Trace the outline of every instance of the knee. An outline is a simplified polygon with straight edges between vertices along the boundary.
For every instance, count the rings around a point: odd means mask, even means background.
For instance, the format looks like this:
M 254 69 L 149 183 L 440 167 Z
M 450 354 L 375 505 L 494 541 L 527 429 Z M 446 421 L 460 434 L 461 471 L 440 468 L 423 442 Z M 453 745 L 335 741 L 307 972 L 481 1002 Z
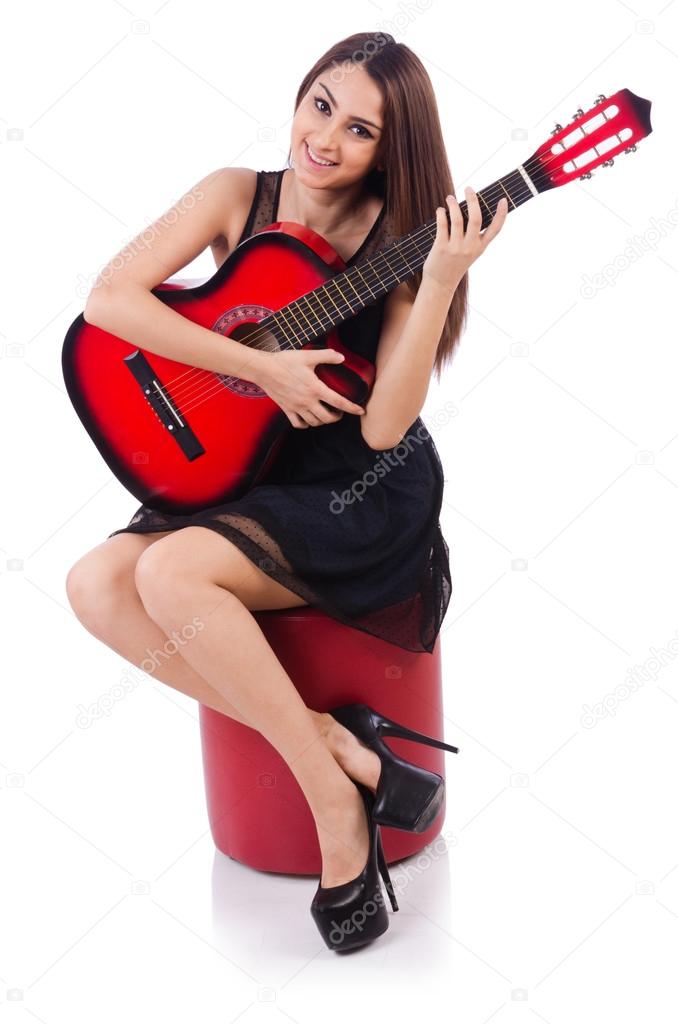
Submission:
M 91 631 L 99 634 L 103 633 L 115 606 L 125 588 L 125 581 L 121 572 L 107 560 L 94 553 L 90 552 L 77 561 L 69 570 L 65 583 L 68 600 L 76 616 L 83 625 Z
M 178 586 L 178 567 L 161 540 L 159 540 L 144 551 L 137 560 L 134 572 L 134 582 L 139 596 L 148 615 L 156 621 L 162 620 L 170 613 L 176 610 L 176 605 L 182 589 Z

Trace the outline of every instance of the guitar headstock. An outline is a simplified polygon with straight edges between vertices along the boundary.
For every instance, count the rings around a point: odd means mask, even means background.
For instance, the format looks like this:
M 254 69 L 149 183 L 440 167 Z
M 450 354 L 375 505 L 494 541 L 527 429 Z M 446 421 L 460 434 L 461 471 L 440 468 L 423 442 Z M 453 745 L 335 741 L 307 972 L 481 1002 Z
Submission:
M 635 152 L 638 141 L 651 133 L 650 111 L 651 101 L 638 96 L 626 88 L 608 97 L 600 93 L 591 109 L 585 112 L 579 107 L 570 123 L 564 127 L 558 123 L 551 133 L 552 139 L 543 143 L 523 165 L 539 192 L 563 185 L 576 178 L 591 178 L 593 169 L 599 166 L 612 166 L 616 154 Z

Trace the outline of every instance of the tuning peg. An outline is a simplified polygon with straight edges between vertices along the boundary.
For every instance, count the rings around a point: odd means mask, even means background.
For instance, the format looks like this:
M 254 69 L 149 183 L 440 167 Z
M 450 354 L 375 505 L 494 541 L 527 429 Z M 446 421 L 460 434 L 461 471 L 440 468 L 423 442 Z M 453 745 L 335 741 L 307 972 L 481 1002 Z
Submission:
M 628 154 L 636 151 L 637 147 L 635 143 L 627 147 L 623 150 L 624 154 Z
M 606 97 L 604 94 L 599 94 L 597 98 L 595 99 L 594 104 L 594 105 L 598 105 L 601 103 L 605 101 Z
M 608 158 L 610 159 L 604 161 L 601 165 L 603 167 L 609 167 L 613 166 L 614 160 L 614 158 Z
M 576 120 L 584 115 L 584 112 L 582 108 L 578 108 L 574 115 L 573 114 L 572 120 Z
M 586 172 L 579 177 L 579 181 L 580 180 L 590 179 L 593 176 L 591 172 Z
M 554 128 L 550 133 L 552 136 L 555 135 L 562 130 L 562 125 L 558 123 L 556 123 Z

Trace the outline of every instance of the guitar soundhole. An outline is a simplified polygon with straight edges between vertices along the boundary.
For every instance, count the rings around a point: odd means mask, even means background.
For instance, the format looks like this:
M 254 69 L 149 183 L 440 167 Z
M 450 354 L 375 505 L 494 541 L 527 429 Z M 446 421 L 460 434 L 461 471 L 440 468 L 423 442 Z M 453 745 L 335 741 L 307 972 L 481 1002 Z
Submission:
M 274 336 L 257 322 L 274 312 L 264 306 L 244 305 L 231 308 L 221 315 L 211 329 L 238 341 L 245 346 L 270 351 L 278 351 L 280 346 Z M 254 382 L 223 374 L 215 374 L 228 389 L 240 396 L 256 398 L 265 397 L 266 393 Z

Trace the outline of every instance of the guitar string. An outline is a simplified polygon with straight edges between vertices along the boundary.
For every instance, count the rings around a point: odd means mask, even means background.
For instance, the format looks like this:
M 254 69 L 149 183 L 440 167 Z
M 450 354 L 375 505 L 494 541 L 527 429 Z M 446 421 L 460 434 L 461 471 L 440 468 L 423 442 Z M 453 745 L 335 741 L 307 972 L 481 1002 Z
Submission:
M 193 386 L 201 375 L 206 374 L 213 379 L 218 371 L 209 370 L 202 368 L 197 368 L 191 367 L 172 381 L 163 386 L 167 388 L 172 387 L 178 382 L 183 380 L 184 384 L 182 386 L 183 390 L 179 389 L 172 397 L 178 400 L 181 398 L 185 401 L 187 397 L 187 385 L 190 396 L 190 400 L 205 393 L 198 390 Z M 399 254 L 405 257 L 412 254 L 418 248 L 415 240 L 425 234 L 430 235 L 430 231 L 436 228 L 436 222 L 434 218 L 433 221 L 428 222 L 414 232 L 403 247 L 398 249 Z M 487 198 L 483 193 L 484 189 L 477 193 L 479 197 L 486 206 L 488 213 L 492 214 L 490 204 L 494 203 L 494 199 L 502 197 L 502 192 L 506 194 L 508 199 L 512 200 L 513 196 L 507 193 L 499 178 L 497 183 L 501 187 L 494 192 L 490 192 Z M 210 388 L 206 396 L 210 398 L 212 394 L 220 389 L 224 383 L 228 383 L 242 379 L 236 375 L 222 375 L 223 379 L 219 378 L 214 382 L 214 388 Z M 269 332 L 268 328 L 264 328 L 260 331 L 256 331 L 247 339 L 248 344 L 244 347 L 254 349 L 264 348 L 262 346 L 251 344 L 259 337 L 266 336 Z M 376 261 L 380 259 L 388 264 L 384 253 L 377 253 L 370 260 L 366 261 L 366 264 L 365 269 L 374 271 Z M 523 191 L 517 195 L 517 201 L 515 205 L 520 205 L 520 201 L 526 196 L 528 192 L 532 194 L 527 185 L 522 180 L 519 183 Z M 522 166 L 531 172 L 538 163 L 540 159 L 537 155 L 534 160 L 530 159 Z M 554 154 L 542 162 L 542 167 L 546 167 L 560 157 L 563 152 Z M 322 328 L 325 327 L 317 313 L 312 307 L 309 299 L 306 300 L 309 310 L 318 320 Z M 335 283 L 335 285 L 341 297 L 339 301 L 343 301 L 350 312 L 352 306 L 345 299 L 342 292 Z M 280 349 L 285 350 L 289 348 L 295 349 L 294 343 L 288 345 L 279 343 Z M 366 296 L 361 296 L 351 280 L 349 283 L 356 293 L 362 302 Z M 335 278 L 329 278 L 324 284 L 317 287 L 326 289 L 332 282 Z M 360 273 L 360 265 L 357 267 L 350 267 L 340 273 L 347 273 L 351 270 L 357 269 Z M 397 274 L 394 274 L 389 266 L 389 272 L 395 280 L 393 281 L 398 281 Z M 517 169 L 504 176 L 504 178 L 508 178 L 513 174 L 519 173 Z M 301 296 L 287 305 L 291 305 L 295 302 L 299 302 L 306 296 Z M 399 246 L 397 240 L 393 245 L 389 247 L 391 250 Z M 468 205 L 465 201 L 459 204 L 460 208 Z M 366 281 L 368 292 L 371 292 L 370 286 Z M 324 329 L 329 332 L 331 324 Z M 189 406 L 182 411 L 189 412 Z M 494 186 L 494 184 L 487 187 L 492 190 Z M 308 295 L 313 296 L 313 290 L 308 293 Z M 195 409 L 197 405 L 192 405 L 190 409 Z M 383 251 L 388 253 L 388 249 Z M 289 339 L 284 339 L 285 343 Z
M 202 368 L 191 368 L 162 388 L 172 388 L 171 401 L 182 404 L 181 415 L 187 415 L 222 389 L 224 385 L 246 378 L 241 370 L 241 375 L 219 375 L 218 371 L 209 370 Z M 380 269 L 378 280 L 387 284 L 398 283 L 400 279 L 390 266 L 386 257 L 376 253 L 371 261 L 371 265 L 364 268 L 367 272 L 375 273 L 377 259 L 385 263 L 388 268 L 386 274 Z M 407 257 L 417 254 L 422 255 L 413 235 L 395 254 L 408 263 Z M 250 334 L 244 348 L 257 350 L 265 348 L 264 344 L 253 344 L 258 338 L 265 337 L 270 333 L 267 327 Z M 335 288 L 338 292 L 338 305 L 330 295 L 331 300 L 341 313 L 352 307 L 336 283 Z M 355 283 L 349 282 L 361 302 L 370 294 L 374 295 L 369 283 L 361 273 L 367 289 L 367 295 L 361 294 L 359 281 Z M 331 327 L 323 324 L 321 317 L 311 304 L 310 299 L 306 299 L 306 305 L 310 313 L 327 332 Z M 280 350 L 294 349 L 295 345 L 286 338 L 279 342 Z M 416 237 L 426 234 L 430 235 L 428 229 L 418 229 Z M 321 287 L 327 288 L 334 278 L 329 278 Z M 310 325 L 309 317 L 304 313 L 305 318 Z M 179 389 L 175 386 L 177 382 L 181 382 Z M 324 365 L 343 365 L 332 363 Z M 318 332 L 318 336 L 322 337 L 322 332 Z
M 173 399 L 185 401 L 187 396 L 186 386 L 194 382 L 196 376 L 206 374 L 213 378 L 219 371 L 208 370 L 204 368 L 190 368 L 173 380 L 162 386 L 169 388 L 175 388 L 180 381 L 184 381 L 182 385 L 178 390 L 173 391 L 172 397 Z M 407 257 L 414 255 L 422 255 L 416 243 L 417 238 L 421 240 L 423 236 L 428 235 L 430 240 L 430 230 L 436 225 L 429 222 L 421 227 L 399 248 L 397 241 L 384 252 L 395 249 L 398 251 L 394 255 L 403 257 L 407 264 Z M 380 281 L 391 283 L 397 283 L 399 279 L 397 275 L 389 265 L 385 256 L 381 253 L 377 253 L 366 262 L 365 270 L 373 272 L 376 270 L 376 261 L 379 260 L 386 263 L 388 269 L 386 274 L 379 274 Z M 253 343 L 259 338 L 269 334 L 268 328 L 263 328 L 249 336 L 245 347 L 249 349 L 259 349 L 264 347 Z M 370 284 L 365 280 L 367 292 L 362 295 L 352 282 L 351 286 L 362 302 L 371 293 Z M 222 383 L 243 379 L 235 375 L 224 375 L 224 381 L 218 381 L 216 386 L 218 390 Z M 312 314 L 318 321 L 321 327 L 325 326 L 320 317 L 310 304 L 310 299 L 306 299 L 307 306 Z M 342 296 L 338 301 L 348 309 L 351 309 L 350 303 L 344 298 L 340 290 L 338 295 Z M 292 344 L 284 344 L 289 341 L 285 337 L 284 342 L 280 347 L 284 350 L 296 347 Z M 335 278 L 331 277 L 325 282 L 317 288 L 327 288 Z M 361 264 L 357 266 L 348 268 L 340 273 L 347 273 L 353 270 L 360 270 Z M 523 199 L 528 191 L 529 191 L 525 185 L 525 190 L 521 195 L 516 197 L 518 200 Z M 191 396 L 195 397 L 194 389 L 189 386 L 187 391 L 191 392 Z M 306 296 L 301 296 L 291 302 L 298 302 Z M 502 196 L 498 191 L 495 196 L 489 199 L 490 203 L 497 195 Z M 482 198 L 487 205 L 486 197 L 484 195 Z M 313 290 L 306 294 L 313 295 Z M 191 374 L 189 380 L 184 379 Z M 330 330 L 329 326 L 324 329 Z M 190 411 L 185 408 L 184 412 Z M 520 205 L 517 201 L 515 205 Z
M 235 375 L 219 375 L 217 371 L 192 367 L 162 386 L 168 389 L 183 381 L 180 387 L 171 395 L 172 401 L 190 402 L 181 410 L 183 414 L 188 414 L 217 392 L 221 390 L 224 384 L 243 379 Z M 407 265 L 407 256 L 421 254 L 416 240 L 427 236 L 432 245 L 431 231 L 437 228 L 437 222 L 435 218 L 413 232 L 400 248 L 397 241 L 381 253 L 377 253 L 362 265 L 366 271 L 375 273 L 377 261 L 385 262 L 388 268 L 387 275 L 377 275 L 377 285 L 380 281 L 387 282 L 390 276 L 394 284 L 399 278 L 389 265 L 385 254 L 395 248 L 397 256 L 404 258 Z M 520 189 L 516 195 L 507 192 L 500 179 L 496 183 L 489 186 L 487 196 L 484 189 L 476 193 L 481 203 L 485 205 L 488 213 L 493 217 L 491 207 L 496 199 L 505 195 L 514 209 L 533 194 L 526 183 L 521 178 Z M 251 343 L 269 334 L 268 327 L 249 335 L 245 348 L 257 349 L 265 347 Z M 347 309 L 351 311 L 351 305 L 345 298 L 339 287 L 335 284 L 340 296 L 339 303 L 344 303 Z M 562 152 L 543 161 L 541 168 L 545 168 L 561 156 Z M 310 311 L 320 323 L 321 327 L 325 325 L 311 305 L 309 297 L 306 302 Z M 285 338 L 282 344 L 276 339 L 283 351 L 296 346 Z M 468 221 L 468 203 L 464 201 L 458 205 Z M 210 382 L 206 389 L 200 390 L 198 383 L 198 377 L 203 384 L 207 382 L 202 375 L 206 375 Z M 341 274 L 347 274 L 352 270 L 362 271 L 360 263 L 357 267 L 347 267 Z M 361 301 L 368 297 L 360 294 L 353 282 L 349 282 Z M 532 161 L 528 160 L 523 166 L 529 173 L 533 170 Z M 334 279 L 332 277 L 317 288 L 327 289 Z M 520 172 L 516 169 L 503 177 L 507 179 Z M 370 285 L 364 278 L 368 294 L 372 294 Z M 536 157 L 534 161 L 534 168 L 538 166 L 540 158 Z M 300 296 L 289 305 L 306 297 Z M 339 308 L 330 295 L 332 301 L 339 311 Z M 337 366 L 344 364 L 324 364 Z M 308 294 L 313 296 L 313 290 Z
M 415 240 L 418 236 L 420 239 L 422 235 L 429 234 L 431 230 L 436 228 L 435 218 L 427 222 L 414 232 L 408 240 L 407 247 L 399 250 L 400 254 L 411 255 L 417 247 Z M 514 198 L 510 195 L 507 195 L 506 190 L 501 183 L 501 179 L 497 182 L 501 187 L 492 192 L 486 198 L 483 190 L 477 193 L 484 203 L 489 214 L 492 215 L 492 211 L 488 203 L 492 204 L 497 197 L 501 198 L 504 194 L 510 199 Z M 165 386 L 170 387 L 174 386 L 177 382 L 183 379 L 186 375 L 194 372 L 214 375 L 217 371 L 191 367 L 172 381 L 168 382 Z M 249 344 L 254 340 L 269 333 L 268 328 L 264 329 L 249 336 L 247 348 L 259 348 L 259 346 Z M 529 160 L 522 166 L 531 173 L 538 166 L 540 158 L 538 156 Z M 523 199 L 530 191 L 527 185 L 522 178 L 519 183 L 523 191 L 516 197 L 519 200 Z M 542 167 L 546 167 L 550 163 L 554 162 L 561 154 L 555 154 L 547 160 L 543 160 Z M 385 259 L 382 253 L 376 253 L 371 259 L 365 262 L 374 264 L 377 259 Z M 317 288 L 326 288 L 335 279 L 331 277 L 322 285 Z M 349 273 L 351 270 L 360 269 L 361 264 L 356 267 L 350 267 L 345 271 L 339 273 Z M 503 177 L 508 178 L 515 174 L 519 173 L 518 169 L 514 170 Z M 301 296 L 289 303 L 290 306 L 293 302 L 298 302 L 306 296 Z M 460 208 L 467 207 L 466 200 L 459 204 Z M 388 248 L 392 249 L 399 245 L 397 241 Z M 232 374 L 231 380 L 235 380 L 242 379 Z M 493 190 L 494 183 L 487 188 Z M 306 294 L 312 295 L 314 290 Z M 346 303 L 347 307 L 350 309 L 350 304 Z M 362 300 L 365 296 L 359 296 Z M 177 396 L 181 394 L 181 392 L 177 392 Z M 371 266 L 366 269 L 373 269 Z M 516 205 L 520 205 L 519 201 Z M 414 246 L 410 245 L 414 242 Z M 294 348 L 294 344 L 290 347 Z M 323 327 L 322 321 L 320 321 Z
M 212 371 L 192 368 L 176 380 L 183 380 L 182 387 L 172 393 L 172 400 L 182 403 L 181 415 L 188 415 L 223 388 L 225 384 L 248 378 L 236 375 L 218 375 L 218 371 Z M 419 229 L 402 246 L 397 249 L 396 256 L 400 256 L 407 263 L 407 257 L 414 255 L 421 255 L 421 251 L 414 240 L 427 234 L 431 242 L 430 229 L 436 225 L 429 225 Z M 398 283 L 400 279 L 390 266 L 386 257 L 376 253 L 365 270 L 374 273 L 377 261 L 385 262 L 388 271 L 379 273 L 378 281 Z M 264 345 L 252 344 L 256 339 L 269 334 L 268 328 L 253 332 L 247 340 L 246 349 L 263 349 Z M 341 311 L 340 307 L 350 310 L 351 305 L 336 284 L 340 297 L 334 305 Z M 327 331 L 331 328 L 325 326 L 307 298 L 306 305 L 310 312 Z M 287 350 L 296 347 L 285 338 L 280 345 L 280 350 Z M 351 281 L 349 282 L 361 301 L 365 298 Z M 516 198 L 515 207 L 520 204 L 517 200 L 524 200 L 529 189 Z M 373 294 L 368 281 L 364 278 L 368 294 Z M 321 287 L 327 288 L 334 278 L 330 278 Z M 325 363 L 326 366 L 339 366 L 343 363 Z M 308 317 L 303 314 L 309 323 Z M 335 300 L 330 296 L 331 302 Z

